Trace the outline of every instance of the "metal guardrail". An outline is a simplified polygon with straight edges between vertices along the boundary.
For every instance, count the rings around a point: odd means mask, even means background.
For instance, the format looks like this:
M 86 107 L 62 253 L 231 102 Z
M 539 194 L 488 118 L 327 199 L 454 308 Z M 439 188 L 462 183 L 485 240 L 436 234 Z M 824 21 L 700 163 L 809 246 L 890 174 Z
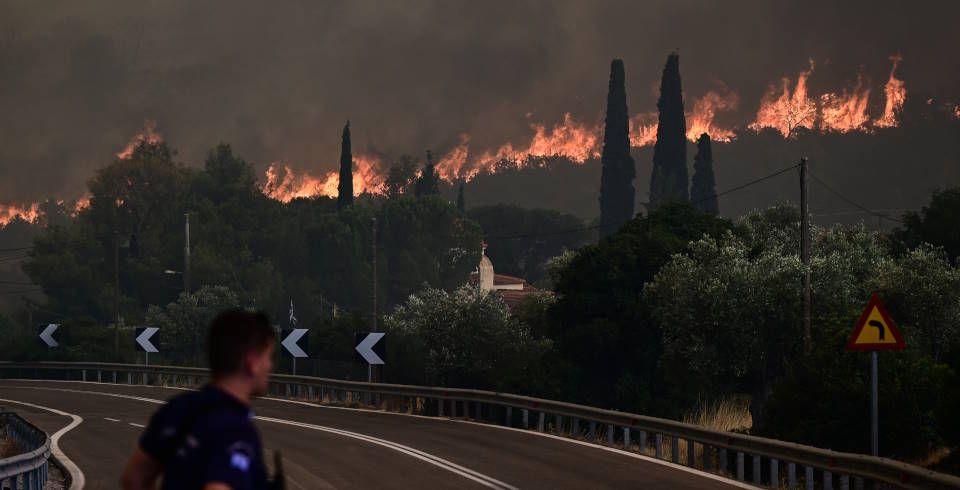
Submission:
M 43 488 L 47 480 L 48 474 L 48 462 L 51 444 L 50 437 L 44 432 L 31 424 L 15 413 L 11 412 L 0 412 L 0 443 L 13 445 L 23 451 L 17 454 L 0 459 L 0 488 L 22 489 L 33 490 Z
M 321 403 L 368 407 L 440 417 L 458 417 L 565 436 L 640 453 L 736 480 L 773 488 L 798 488 L 831 490 L 837 485 L 841 490 L 858 489 L 873 484 L 912 489 L 960 489 L 960 478 L 890 459 L 835 451 L 737 433 L 717 431 L 682 422 L 525 396 L 477 390 L 361 382 L 277 374 L 271 377 L 271 395 Z M 207 378 L 207 370 L 198 368 L 99 363 L 0 363 L 0 377 L 55 379 L 166 386 L 200 386 Z

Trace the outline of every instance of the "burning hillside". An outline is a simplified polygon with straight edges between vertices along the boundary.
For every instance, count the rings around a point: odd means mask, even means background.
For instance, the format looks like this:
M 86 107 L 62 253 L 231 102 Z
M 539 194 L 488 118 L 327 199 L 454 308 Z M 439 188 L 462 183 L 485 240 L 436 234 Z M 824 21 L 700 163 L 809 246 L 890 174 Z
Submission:
M 898 114 L 906 99 L 905 83 L 896 77 L 896 70 L 901 58 L 895 55 L 891 60 L 893 64 L 883 93 L 885 97 L 883 113 L 875 118 L 869 115 L 871 87 L 861 74 L 854 86 L 813 96 L 808 89 L 808 80 L 814 73 L 815 63 L 811 60 L 808 69 L 800 72 L 795 81 L 785 77 L 776 85 L 772 85 L 762 98 L 754 120 L 743 127 L 754 132 L 772 128 L 788 139 L 799 129 L 841 133 L 872 131 L 876 128 L 896 127 Z M 569 113 L 565 113 L 562 120 L 551 127 L 541 123 L 530 122 L 532 136 L 523 144 L 508 142 L 495 149 L 476 150 L 472 148 L 470 134 L 461 134 L 459 144 L 440 158 L 436 169 L 445 181 L 471 180 L 481 173 L 494 173 L 506 162 L 512 162 L 514 166 L 522 166 L 527 157 L 564 156 L 577 163 L 600 157 L 603 129 L 599 117 L 593 122 L 579 120 Z M 716 91 L 709 91 L 687 104 L 687 139 L 693 142 L 703 133 L 708 133 L 715 142 L 731 142 L 737 137 L 738 127 L 722 127 L 715 120 L 719 113 L 737 110 L 741 98 L 727 88 Z M 296 174 L 286 165 L 280 173 L 276 164 L 267 169 L 264 193 L 285 202 L 297 197 L 336 196 L 338 177 L 336 172 L 329 172 L 321 179 L 305 173 Z M 379 159 L 368 155 L 355 158 L 354 192 L 376 192 L 382 188 L 385 169 L 379 166 Z M 657 129 L 657 112 L 643 112 L 631 117 L 630 139 L 634 147 L 652 146 L 655 142 Z
M 694 141 L 705 132 L 716 142 L 732 142 L 740 131 L 776 130 L 785 138 L 792 138 L 799 129 L 829 133 L 870 132 L 899 125 L 898 115 L 906 99 L 905 83 L 895 76 L 901 57 L 892 55 L 889 76 L 882 92 L 872 90 L 869 80 L 860 75 L 852 86 L 816 95 L 809 92 L 808 81 L 815 73 L 815 63 L 811 59 L 808 68 L 798 73 L 795 79 L 784 77 L 776 84 L 772 84 L 761 98 L 754 119 L 740 126 L 724 126 L 716 122 L 718 114 L 735 112 L 742 102 L 739 95 L 725 87 L 688 99 L 686 115 L 688 140 Z M 496 173 L 498 169 L 523 166 L 528 157 L 563 156 L 578 164 L 599 157 L 602 149 L 602 117 L 582 121 L 570 113 L 564 113 L 562 120 L 552 125 L 531 121 L 529 125 L 532 135 L 523 143 L 507 142 L 496 148 L 478 149 L 472 146 L 470 134 L 460 134 L 460 143 L 440 157 L 436 166 L 439 176 L 448 182 L 472 180 L 481 173 Z M 265 195 L 283 202 L 298 198 L 336 195 L 339 178 L 335 170 L 318 176 L 304 171 L 296 171 L 290 164 L 277 161 L 267 167 L 261 188 Z M 370 154 L 354 154 L 354 194 L 383 192 L 385 176 L 388 170 L 381 157 Z M 640 112 L 631 117 L 630 138 L 633 147 L 643 148 L 655 144 L 657 129 L 657 112 Z M 157 143 L 163 140 L 154 121 L 147 119 L 143 127 L 116 156 L 121 159 L 130 158 L 135 147 L 142 142 Z M 36 220 L 39 213 L 37 204 L 0 204 L 0 226 L 17 217 L 30 221 Z M 870 116 L 871 94 L 882 94 L 883 101 L 875 100 L 873 107 L 883 106 L 882 114 Z M 83 208 L 82 199 L 75 212 Z M 960 117 L 960 107 L 955 116 Z

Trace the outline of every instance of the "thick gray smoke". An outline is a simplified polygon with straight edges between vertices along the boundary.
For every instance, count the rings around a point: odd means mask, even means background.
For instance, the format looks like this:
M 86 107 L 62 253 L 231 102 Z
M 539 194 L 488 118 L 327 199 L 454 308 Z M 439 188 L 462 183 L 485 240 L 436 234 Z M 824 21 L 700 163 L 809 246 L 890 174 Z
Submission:
M 0 202 L 79 197 L 94 169 L 109 162 L 149 117 L 186 164 L 198 165 L 207 149 L 221 141 L 232 143 L 241 155 L 259 165 L 282 159 L 295 168 L 320 173 L 336 168 L 340 127 L 350 118 L 356 153 L 420 154 L 428 147 L 441 154 L 456 145 L 462 132 L 471 134 L 473 149 L 529 140 L 529 122 L 555 123 L 565 111 L 592 122 L 602 115 L 610 59 L 617 56 L 626 62 L 628 102 L 632 113 L 655 109 L 655 87 L 667 52 L 679 49 L 685 93 L 694 97 L 722 83 L 741 96 L 739 111 L 723 116 L 726 123 L 743 125 L 751 118 L 767 85 L 806 68 L 809 57 L 818 61 L 811 87 L 839 88 L 855 80 L 861 70 L 878 90 L 886 79 L 891 53 L 904 55 L 898 76 L 906 81 L 910 96 L 960 97 L 960 64 L 954 48 L 960 44 L 960 2 L 842 1 L 791 2 L 635 1 L 614 2 L 562 1 L 313 1 L 262 2 L 245 0 L 59 1 L 0 0 Z

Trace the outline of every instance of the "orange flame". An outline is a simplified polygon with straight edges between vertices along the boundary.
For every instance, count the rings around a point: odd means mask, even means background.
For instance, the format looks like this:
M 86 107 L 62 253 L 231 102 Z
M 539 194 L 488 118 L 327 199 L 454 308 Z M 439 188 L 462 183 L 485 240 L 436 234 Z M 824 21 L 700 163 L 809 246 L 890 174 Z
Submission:
M 631 146 L 636 147 L 642 147 L 655 145 L 656 139 L 656 135 L 658 127 L 658 115 L 655 111 L 654 112 L 640 113 L 631 118 L 630 123 L 630 138 Z
M 725 91 L 721 93 L 714 91 L 708 91 L 704 96 L 694 102 L 693 112 L 686 115 L 688 124 L 686 136 L 688 140 L 696 142 L 702 133 L 707 133 L 713 141 L 730 142 L 735 136 L 735 132 L 731 129 L 725 129 L 715 126 L 713 122 L 717 112 L 736 109 L 739 99 L 736 93 Z M 656 131 L 654 128 L 654 138 Z
M 315 177 L 306 172 L 298 174 L 288 165 L 281 162 L 272 162 L 265 171 L 265 181 L 260 190 L 270 198 L 286 203 L 298 198 L 311 198 L 319 196 L 334 197 L 338 195 L 339 173 L 331 171 L 326 173 L 321 177 Z M 379 160 L 374 157 L 359 155 L 354 156 L 353 191 L 354 195 L 365 193 L 381 193 L 384 184 L 382 175 L 379 171 Z
M 157 144 L 163 141 L 162 137 L 156 129 L 156 122 L 147 118 L 144 122 L 144 128 L 131 139 L 123 150 L 116 154 L 117 158 L 122 160 L 131 158 L 134 150 L 140 143 L 145 142 L 153 144 Z
M 844 133 L 856 130 L 864 130 L 870 118 L 866 113 L 869 99 L 870 89 L 864 86 L 862 77 L 858 77 L 857 86 L 851 91 L 844 90 L 841 94 L 831 93 L 823 94 L 820 99 L 821 105 L 821 115 L 820 126 L 822 130 Z
M 452 181 L 462 178 L 466 180 L 470 180 L 475 176 L 478 171 L 477 169 L 465 169 L 469 155 L 469 149 L 470 135 L 463 132 L 460 136 L 460 143 L 438 161 L 436 168 L 438 174 L 443 180 Z
M 91 199 L 90 195 L 86 194 L 78 199 L 75 203 L 73 209 L 71 216 L 75 217 L 83 211 L 89 208 Z
M 748 126 L 752 130 L 759 131 L 765 128 L 772 128 L 777 130 L 785 137 L 789 138 L 795 130 L 801 127 L 809 129 L 813 129 L 816 116 L 816 104 L 809 97 L 807 91 L 807 81 L 814 68 L 814 63 L 812 58 L 809 62 L 809 70 L 799 72 L 796 84 L 791 92 L 791 79 L 784 77 L 781 81 L 782 85 L 778 93 L 777 88 L 771 85 L 768 91 L 763 97 L 756 117 L 756 121 Z
M 904 81 L 896 78 L 895 73 L 899 63 L 903 57 L 899 55 L 890 56 L 890 59 L 893 63 L 888 80 L 884 88 L 886 99 L 884 111 L 883 115 L 873 123 L 879 127 L 895 127 L 899 124 L 897 117 L 906 99 L 906 90 Z
M 543 157 L 563 155 L 578 163 L 600 156 L 600 126 L 577 122 L 570 113 L 565 113 L 563 120 L 548 130 L 545 125 L 536 123 L 530 124 L 535 133 L 525 146 L 516 147 L 510 142 L 504 144 L 495 150 L 482 152 L 472 163 L 468 161 L 469 153 L 469 135 L 461 135 L 461 143 L 441 158 L 437 165 L 439 175 L 449 181 L 460 179 L 470 180 L 480 173 L 493 171 L 497 163 L 506 160 L 512 161 L 521 166 L 527 156 Z
M 20 219 L 32 223 L 36 222 L 40 215 L 39 203 L 32 203 L 27 205 L 7 204 L 9 205 L 0 204 L 0 227 L 6 226 L 11 222 L 19 218 Z
M 439 175 L 447 181 L 462 180 L 471 180 L 482 172 L 493 172 L 500 162 L 508 161 L 522 167 L 528 156 L 538 157 L 565 156 L 577 164 L 600 156 L 602 145 L 602 125 L 578 122 L 570 113 L 565 113 L 562 121 L 550 128 L 534 122 L 530 126 L 534 133 L 529 142 L 521 146 L 515 146 L 509 142 L 494 150 L 484 151 L 471 161 L 470 136 L 466 134 L 461 135 L 459 144 L 439 160 L 437 167 Z M 718 111 L 734 109 L 739 101 L 737 95 L 730 92 L 721 93 L 710 91 L 694 103 L 694 111 L 687 116 L 692 121 L 687 137 L 694 142 L 704 131 L 719 141 L 730 141 L 735 135 L 734 130 L 718 128 L 713 122 Z M 651 146 L 656 141 L 657 113 L 640 113 L 631 118 L 630 142 L 633 147 Z

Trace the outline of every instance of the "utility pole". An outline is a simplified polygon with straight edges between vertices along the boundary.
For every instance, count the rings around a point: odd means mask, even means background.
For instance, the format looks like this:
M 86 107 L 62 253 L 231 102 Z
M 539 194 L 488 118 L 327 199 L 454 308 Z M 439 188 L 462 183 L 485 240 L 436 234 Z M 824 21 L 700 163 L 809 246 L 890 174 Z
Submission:
M 802 157 L 800 163 L 800 183 L 801 239 L 801 261 L 804 266 L 802 286 L 803 290 L 803 341 L 804 353 L 808 355 L 812 352 L 811 314 L 811 279 L 810 268 L 811 244 L 809 214 L 808 187 L 809 177 L 808 158 Z
M 184 268 L 183 274 L 184 284 L 184 291 L 188 296 L 190 293 L 190 226 L 189 213 L 185 213 L 185 245 Z
M 27 325 L 25 331 L 25 338 L 30 336 L 33 328 L 33 312 L 32 303 L 27 297 L 23 297 L 27 310 Z
M 115 293 L 114 297 L 115 301 L 115 357 L 118 362 L 120 361 L 119 347 L 120 329 L 120 291 L 119 268 L 119 235 L 116 231 L 114 234 L 114 265 Z
M 377 319 L 377 227 L 375 216 L 372 220 L 372 252 L 373 292 L 372 297 L 373 301 L 372 308 L 372 332 L 378 332 Z M 372 365 L 368 363 L 368 382 L 373 382 L 375 374 L 378 381 L 380 377 L 379 368 L 376 373 Z
M 372 218 L 372 267 L 373 273 L 372 282 L 373 286 L 372 297 L 373 302 L 372 307 L 372 332 L 378 332 L 377 321 L 377 231 L 376 218 Z

